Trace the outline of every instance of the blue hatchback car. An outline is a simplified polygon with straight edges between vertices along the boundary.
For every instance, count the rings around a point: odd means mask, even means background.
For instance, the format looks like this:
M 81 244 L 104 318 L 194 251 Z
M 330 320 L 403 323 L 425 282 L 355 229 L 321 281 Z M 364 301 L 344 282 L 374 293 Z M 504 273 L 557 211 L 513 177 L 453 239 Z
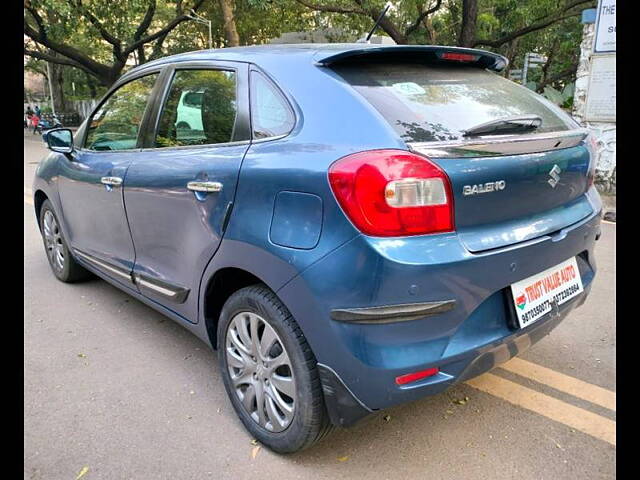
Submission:
M 36 212 L 52 272 L 63 282 L 74 282 L 95 274 L 180 323 L 219 352 L 220 372 L 235 411 L 251 434 L 276 452 L 293 452 L 311 445 L 336 426 L 348 426 L 375 411 L 437 393 L 488 370 L 523 351 L 552 330 L 573 309 L 585 302 L 596 269 L 592 247 L 600 234 L 601 201 L 594 187 L 594 141 L 574 120 L 546 99 L 496 74 L 508 66 L 505 57 L 481 50 L 430 46 L 378 46 L 363 44 L 313 44 L 233 48 L 186 53 L 147 63 L 124 74 L 75 134 L 58 128 L 45 136 L 51 152 L 39 165 L 33 187 Z

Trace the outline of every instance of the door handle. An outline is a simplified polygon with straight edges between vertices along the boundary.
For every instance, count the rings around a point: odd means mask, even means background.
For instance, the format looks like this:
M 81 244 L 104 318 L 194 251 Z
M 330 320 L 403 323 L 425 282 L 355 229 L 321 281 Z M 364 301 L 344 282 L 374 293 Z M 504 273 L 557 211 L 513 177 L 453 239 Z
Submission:
M 123 182 L 122 178 L 118 177 L 102 177 L 101 179 L 101 183 L 105 185 L 112 186 L 120 186 Z
M 213 192 L 219 192 L 222 190 L 223 184 L 219 182 L 203 181 L 192 181 L 187 183 L 187 189 L 191 191 L 208 193 Z

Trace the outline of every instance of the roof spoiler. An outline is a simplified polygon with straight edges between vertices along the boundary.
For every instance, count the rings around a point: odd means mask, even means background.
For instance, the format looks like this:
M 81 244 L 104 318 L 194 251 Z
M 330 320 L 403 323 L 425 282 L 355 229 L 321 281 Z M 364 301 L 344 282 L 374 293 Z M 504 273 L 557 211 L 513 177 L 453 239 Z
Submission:
M 315 55 L 317 65 L 324 66 L 361 62 L 365 63 L 378 62 L 417 61 L 427 63 L 454 63 L 471 65 L 499 72 L 504 70 L 508 64 L 508 60 L 504 56 L 483 50 L 457 47 L 429 46 L 408 46 L 404 45 L 382 46 L 371 46 L 359 45 L 359 48 L 353 48 L 336 53 L 320 50 Z

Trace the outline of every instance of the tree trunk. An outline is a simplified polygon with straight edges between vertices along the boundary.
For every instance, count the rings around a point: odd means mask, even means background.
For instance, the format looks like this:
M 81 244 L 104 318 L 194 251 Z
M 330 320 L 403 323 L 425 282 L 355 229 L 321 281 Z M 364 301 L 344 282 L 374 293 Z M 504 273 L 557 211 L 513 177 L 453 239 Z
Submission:
M 147 62 L 144 48 L 144 44 L 137 48 L 137 55 L 138 65 L 141 65 Z
M 225 37 L 227 42 L 227 46 L 231 47 L 240 46 L 240 41 L 239 36 L 236 28 L 236 24 L 234 19 L 233 8 L 233 0 L 219 0 L 219 1 L 223 16 L 224 24 Z
M 478 10 L 477 0 L 463 0 L 462 21 L 462 25 L 459 39 L 458 40 L 458 46 L 467 47 L 472 47 L 475 41 Z
M 64 92 L 64 83 L 63 72 L 64 66 L 53 63 L 49 63 L 49 67 L 51 76 L 51 82 L 50 84 L 52 89 L 53 103 L 54 109 L 56 113 L 63 113 L 67 111 L 67 104 Z
M 406 36 L 400 32 L 392 22 L 385 16 L 381 20 L 379 24 L 379 28 L 383 29 L 398 45 L 403 45 L 408 43 Z M 372 15 L 372 18 L 374 21 L 378 19 Z
M 508 79 L 508 74 L 509 70 L 514 68 L 516 57 L 518 53 L 518 43 L 519 39 L 517 38 L 508 43 L 505 54 L 509 62 L 508 67 L 504 69 L 503 76 Z
M 437 43 L 437 32 L 433 26 L 432 19 L 430 16 L 423 20 L 423 23 L 427 31 L 429 44 L 434 45 Z
M 95 82 L 93 77 L 87 73 L 85 72 L 87 82 L 87 86 L 88 86 L 91 98 L 94 99 L 97 97 L 97 91 Z

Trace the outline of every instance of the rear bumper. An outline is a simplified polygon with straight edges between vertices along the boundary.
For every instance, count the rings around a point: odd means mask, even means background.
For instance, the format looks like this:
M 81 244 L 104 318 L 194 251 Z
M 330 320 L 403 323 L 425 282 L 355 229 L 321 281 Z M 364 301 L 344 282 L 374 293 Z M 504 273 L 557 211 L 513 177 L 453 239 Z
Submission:
M 449 358 L 440 367 L 440 373 L 431 379 L 413 384 L 409 387 L 405 387 L 406 393 L 400 402 L 407 402 L 422 397 L 439 393 L 456 384 L 478 376 L 522 353 L 553 330 L 572 310 L 583 304 L 591 288 L 589 283 L 582 295 L 562 306 L 555 315 L 549 314 L 530 326 L 496 342 L 471 350 L 455 357 Z M 320 374 L 326 406 L 332 423 L 348 428 L 373 412 L 355 396 L 330 367 L 319 363 Z
M 312 265 L 277 292 L 299 323 L 320 364 L 326 401 L 333 423 L 347 426 L 370 412 L 438 393 L 456 383 L 480 374 L 520 353 L 552 330 L 572 309 L 584 303 L 596 270 L 592 249 L 600 230 L 600 207 L 592 216 L 555 234 L 503 248 L 475 254 L 466 250 L 456 234 L 448 234 L 396 239 L 384 239 L 359 236 Z M 511 327 L 506 293 L 511 284 L 558 264 L 576 255 L 585 292 L 573 300 L 562 305 L 556 315 L 550 314 L 521 330 Z M 380 306 L 448 301 L 455 301 L 455 308 L 408 321 L 377 324 L 350 323 L 332 320 L 332 311 Z M 401 387 L 395 383 L 396 376 L 438 366 L 439 374 Z

